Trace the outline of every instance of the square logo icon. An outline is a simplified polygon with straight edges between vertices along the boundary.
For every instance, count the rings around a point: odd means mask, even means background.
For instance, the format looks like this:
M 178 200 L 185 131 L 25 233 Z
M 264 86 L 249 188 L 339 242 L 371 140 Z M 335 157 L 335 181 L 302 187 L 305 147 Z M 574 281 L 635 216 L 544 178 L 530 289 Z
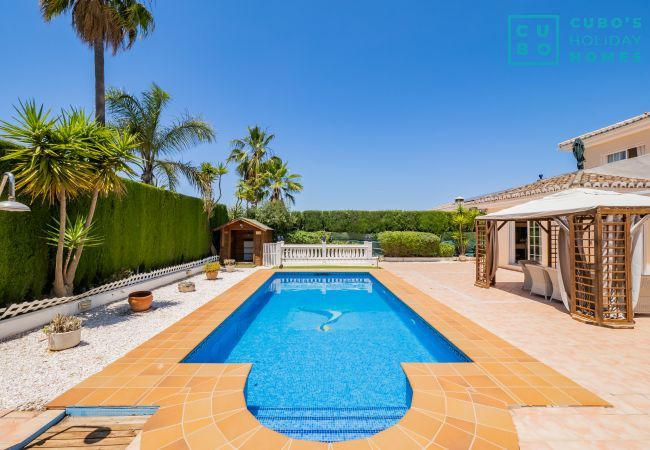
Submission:
M 555 15 L 508 15 L 508 63 L 512 65 L 527 65 L 532 66 L 539 65 L 555 65 L 559 63 L 559 16 Z

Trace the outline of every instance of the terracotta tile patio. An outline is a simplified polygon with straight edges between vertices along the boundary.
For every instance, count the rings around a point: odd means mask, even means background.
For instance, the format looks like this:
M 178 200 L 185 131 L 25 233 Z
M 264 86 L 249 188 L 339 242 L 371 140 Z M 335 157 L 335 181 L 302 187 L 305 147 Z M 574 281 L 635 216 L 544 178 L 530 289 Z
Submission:
M 243 392 L 251 364 L 179 364 L 180 360 L 274 273 L 270 271 L 259 271 L 132 351 L 103 370 L 52 401 L 48 407 L 156 405 L 161 407 L 145 425 L 141 443 L 143 449 L 174 448 L 199 448 L 303 449 L 314 448 L 357 449 L 460 448 L 518 448 L 517 437 L 509 407 L 532 405 L 559 406 L 571 405 L 590 406 L 608 406 L 607 402 L 541 362 L 408 284 L 387 270 L 377 270 L 372 274 L 468 355 L 475 362 L 450 364 L 403 363 L 403 368 L 413 389 L 412 407 L 398 424 L 367 439 L 328 444 L 290 439 L 262 426 L 247 409 Z
M 608 401 L 613 407 L 511 408 L 521 449 L 650 449 L 650 320 L 650 316 L 636 317 L 635 328 L 630 330 L 615 330 L 586 325 L 571 319 L 560 303 L 547 303 L 539 297 L 528 295 L 521 290 L 522 273 L 499 269 L 496 287 L 487 290 L 473 286 L 474 264 L 469 263 L 383 263 L 383 267 L 458 312 Z

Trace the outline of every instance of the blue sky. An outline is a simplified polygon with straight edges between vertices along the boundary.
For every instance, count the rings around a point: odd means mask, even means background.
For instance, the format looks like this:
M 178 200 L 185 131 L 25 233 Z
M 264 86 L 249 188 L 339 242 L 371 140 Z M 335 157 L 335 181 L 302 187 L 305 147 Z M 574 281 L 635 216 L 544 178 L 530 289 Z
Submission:
M 557 152 L 557 142 L 650 110 L 649 2 L 645 1 L 567 1 L 315 0 L 157 0 L 153 4 L 157 30 L 127 52 L 106 58 L 106 84 L 138 93 L 154 81 L 174 96 L 169 118 L 186 110 L 210 121 L 218 131 L 217 143 L 198 147 L 184 154 L 185 161 L 225 161 L 232 138 L 243 136 L 247 126 L 257 124 L 277 134 L 273 149 L 303 176 L 304 192 L 298 198 L 296 209 L 428 209 L 461 195 L 469 197 L 533 181 L 542 173 L 547 176 L 575 170 L 572 155 Z M 66 16 L 46 25 L 41 19 L 37 0 L 5 1 L 0 22 L 3 63 L 0 72 L 0 118 L 8 120 L 18 99 L 34 98 L 53 109 L 71 105 L 94 109 L 92 52 L 77 39 Z M 559 16 L 559 62 L 553 66 L 523 66 L 508 64 L 508 15 L 550 14 Z M 637 52 L 639 61 L 569 61 L 570 52 L 603 51 L 603 47 L 587 45 L 592 36 L 641 39 L 639 44 L 611 46 L 605 50 Z M 230 173 L 224 181 L 226 202 L 232 202 L 236 176 Z M 606 18 L 606 27 L 599 29 L 584 28 L 590 18 Z M 634 28 L 626 18 L 639 18 L 641 27 Z M 186 185 L 180 191 L 192 193 Z

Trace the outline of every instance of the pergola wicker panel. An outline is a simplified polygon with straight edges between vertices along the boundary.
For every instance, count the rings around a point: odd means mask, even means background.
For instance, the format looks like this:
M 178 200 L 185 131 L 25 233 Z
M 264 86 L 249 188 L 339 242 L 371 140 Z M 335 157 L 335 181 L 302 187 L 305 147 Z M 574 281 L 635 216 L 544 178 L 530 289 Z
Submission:
M 488 260 L 487 231 L 488 233 L 487 221 L 483 220 L 476 220 L 476 243 L 475 247 L 476 265 L 476 278 L 475 285 L 481 287 L 488 288 L 490 285 L 490 278 L 488 264 Z
M 598 277 L 597 270 L 599 255 L 596 251 L 598 244 L 596 218 L 592 216 L 569 216 L 570 233 L 572 272 L 575 277 L 571 287 L 573 301 L 571 307 L 571 312 L 574 317 L 588 321 L 595 321 L 598 314 L 597 309 L 597 281 Z
M 557 251 L 559 234 L 560 228 L 558 224 L 554 221 L 549 221 L 550 234 L 548 238 L 548 250 L 549 266 L 557 269 Z
M 571 254 L 573 279 L 572 287 L 573 299 L 571 312 L 574 318 L 591 323 L 614 327 L 629 327 L 634 324 L 631 297 L 630 225 L 633 214 L 628 210 L 596 209 L 592 215 L 577 215 L 569 217 L 572 248 Z

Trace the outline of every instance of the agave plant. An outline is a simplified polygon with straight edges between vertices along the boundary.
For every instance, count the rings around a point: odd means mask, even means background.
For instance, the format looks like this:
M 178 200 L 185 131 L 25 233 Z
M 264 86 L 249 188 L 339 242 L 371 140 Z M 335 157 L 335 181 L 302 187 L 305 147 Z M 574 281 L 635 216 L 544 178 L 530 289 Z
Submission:
M 49 325 L 45 326 L 43 331 L 47 334 L 54 333 L 64 333 L 74 331 L 80 329 L 82 323 L 81 319 L 75 316 L 69 316 L 57 314 L 52 320 Z

